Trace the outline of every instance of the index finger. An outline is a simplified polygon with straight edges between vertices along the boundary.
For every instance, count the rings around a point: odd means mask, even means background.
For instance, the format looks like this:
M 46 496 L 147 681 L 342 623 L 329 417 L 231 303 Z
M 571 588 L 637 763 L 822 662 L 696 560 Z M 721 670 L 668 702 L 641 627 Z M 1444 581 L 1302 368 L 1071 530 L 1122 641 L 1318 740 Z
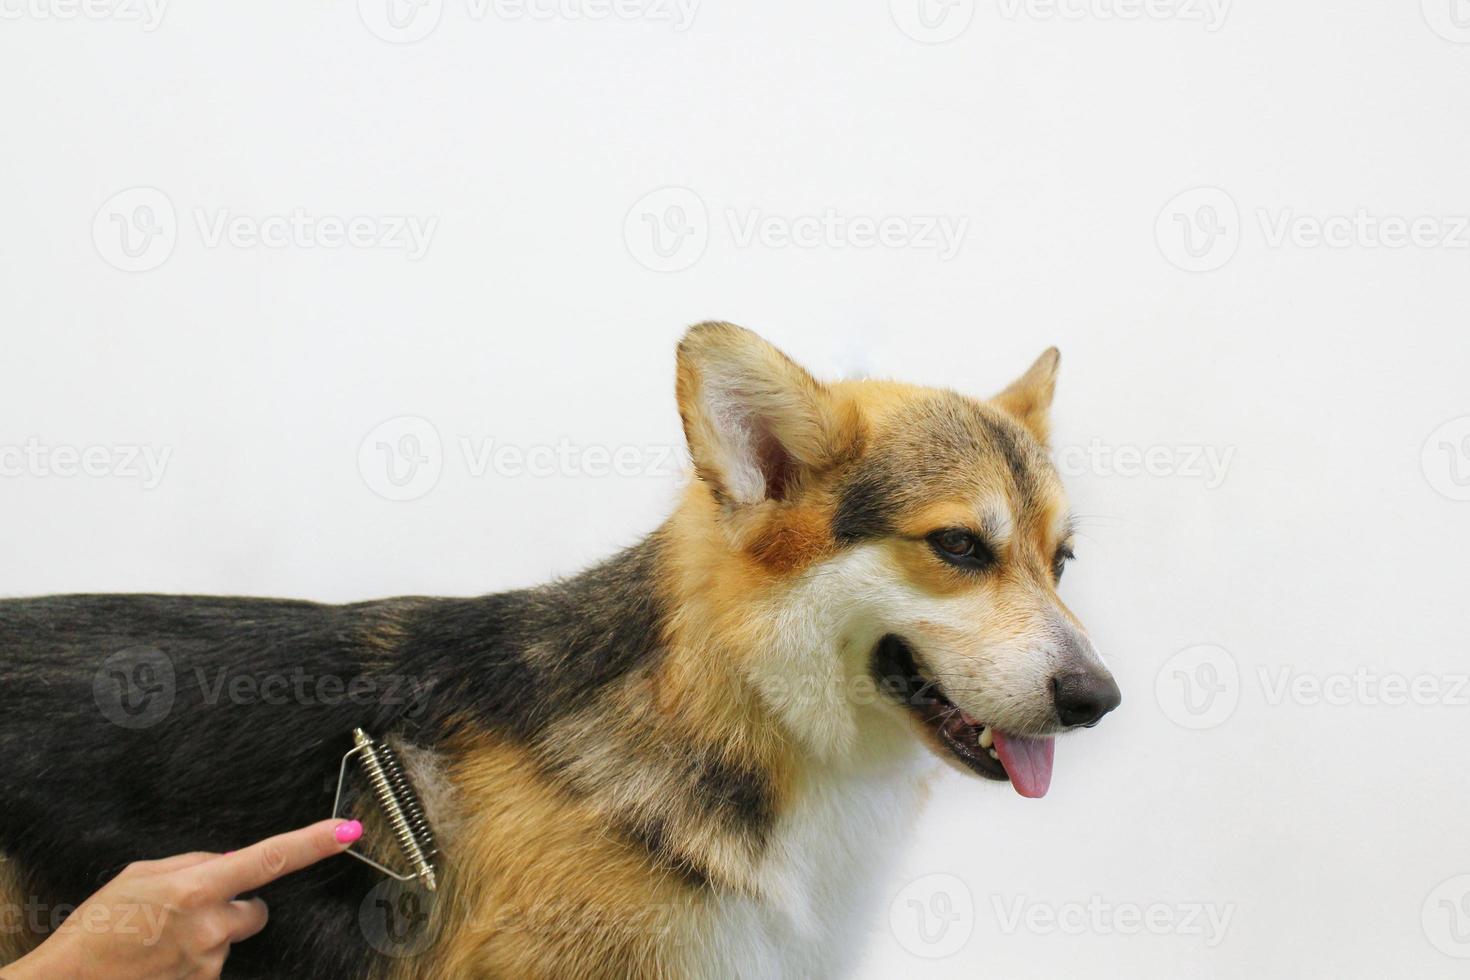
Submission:
M 325 858 L 342 853 L 362 835 L 362 825 L 356 820 L 327 819 L 306 827 L 273 837 L 188 869 L 186 873 L 196 878 L 196 883 L 207 892 L 223 900 L 257 889 L 279 878 L 307 867 Z

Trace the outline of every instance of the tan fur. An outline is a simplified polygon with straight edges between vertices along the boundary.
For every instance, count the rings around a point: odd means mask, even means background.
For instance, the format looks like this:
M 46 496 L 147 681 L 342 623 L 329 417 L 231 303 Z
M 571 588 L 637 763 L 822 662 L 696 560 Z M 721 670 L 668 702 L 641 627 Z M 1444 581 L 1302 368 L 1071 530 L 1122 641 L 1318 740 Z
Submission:
M 660 950 L 671 922 L 690 912 L 700 897 L 671 874 L 651 873 L 644 853 L 609 833 L 596 801 L 574 801 L 537 778 L 535 765 L 520 748 L 491 738 L 462 748 L 453 777 L 461 792 L 479 803 L 452 840 L 453 865 L 446 869 L 437 909 L 439 938 L 432 950 L 398 963 L 392 977 L 664 977 L 669 973 Z
M 1054 346 L 1044 352 L 1023 375 L 991 400 L 1029 430 L 1039 443 L 1046 445 L 1049 440 L 1049 409 L 1053 399 L 1060 354 Z
M 755 442 L 775 444 L 792 459 L 797 485 L 780 492 L 799 492 L 802 477 L 819 476 L 852 457 L 860 450 L 861 431 L 854 416 L 833 401 L 827 388 L 781 352 L 744 329 L 728 323 L 710 322 L 692 326 L 679 346 L 676 374 L 676 393 L 687 439 L 698 476 L 721 503 L 750 502 L 739 474 L 731 471 L 731 430 Z M 743 417 L 732 419 L 729 414 L 739 409 Z
M 833 552 L 834 546 L 830 531 L 831 516 L 830 507 L 803 506 L 785 510 L 772 518 L 749 545 L 749 552 L 764 566 L 776 575 L 789 575 Z
M 35 938 L 25 923 L 27 897 L 24 884 L 17 868 L 8 857 L 0 852 L 0 967 L 10 963 L 29 952 L 36 945 Z

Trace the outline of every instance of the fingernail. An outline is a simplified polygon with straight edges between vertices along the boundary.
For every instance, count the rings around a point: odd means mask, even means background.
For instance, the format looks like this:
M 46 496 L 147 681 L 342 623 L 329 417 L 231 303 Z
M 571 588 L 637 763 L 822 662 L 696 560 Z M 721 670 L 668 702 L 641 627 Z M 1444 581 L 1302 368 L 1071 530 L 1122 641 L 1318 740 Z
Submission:
M 336 840 L 342 844 L 349 844 L 359 839 L 362 835 L 362 824 L 356 820 L 351 820 L 338 825 L 334 832 Z

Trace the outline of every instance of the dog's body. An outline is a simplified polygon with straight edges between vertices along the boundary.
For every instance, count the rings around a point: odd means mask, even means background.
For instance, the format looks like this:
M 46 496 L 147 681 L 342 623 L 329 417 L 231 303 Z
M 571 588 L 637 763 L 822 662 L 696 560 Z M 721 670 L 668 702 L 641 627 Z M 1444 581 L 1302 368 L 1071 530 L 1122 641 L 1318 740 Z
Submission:
M 1117 703 L 1116 689 L 1053 590 L 1069 534 L 1059 488 L 1041 447 L 1056 358 L 1048 356 L 992 403 L 876 381 L 822 386 L 755 336 L 724 323 L 693 328 L 680 349 L 679 396 L 697 476 L 671 519 L 641 543 L 578 577 L 538 589 L 470 599 L 404 598 L 342 606 L 271 600 L 136 596 L 74 596 L 0 602 L 0 794 L 0 908 L 25 910 L 1 925 L 0 964 L 44 938 L 56 919 L 131 860 L 190 850 L 225 850 L 326 815 L 354 725 L 390 738 L 406 761 L 443 847 L 440 889 L 431 903 L 349 858 L 334 859 L 263 890 L 272 913 L 266 932 L 232 952 L 227 977 L 810 977 L 843 973 L 877 914 L 873 887 L 922 797 L 921 744 L 960 766 L 1039 796 L 1050 777 L 1050 733 L 1095 720 Z M 369 823 L 374 855 L 391 863 L 386 831 Z

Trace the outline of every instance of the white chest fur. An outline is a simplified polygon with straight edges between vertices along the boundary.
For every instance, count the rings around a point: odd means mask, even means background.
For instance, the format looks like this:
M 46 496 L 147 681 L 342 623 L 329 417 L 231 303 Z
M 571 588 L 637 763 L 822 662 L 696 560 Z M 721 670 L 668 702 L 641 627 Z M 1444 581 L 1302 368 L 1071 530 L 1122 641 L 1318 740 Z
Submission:
M 907 752 L 878 764 L 870 760 L 856 769 L 823 769 L 807 774 L 793 795 L 792 803 L 775 827 L 760 869 L 761 896 L 726 896 L 717 900 L 712 915 L 682 947 L 685 973 L 701 980 L 720 978 L 803 978 L 841 977 L 850 973 L 872 930 L 881 926 L 885 912 L 884 886 L 922 803 L 923 789 L 916 760 Z

